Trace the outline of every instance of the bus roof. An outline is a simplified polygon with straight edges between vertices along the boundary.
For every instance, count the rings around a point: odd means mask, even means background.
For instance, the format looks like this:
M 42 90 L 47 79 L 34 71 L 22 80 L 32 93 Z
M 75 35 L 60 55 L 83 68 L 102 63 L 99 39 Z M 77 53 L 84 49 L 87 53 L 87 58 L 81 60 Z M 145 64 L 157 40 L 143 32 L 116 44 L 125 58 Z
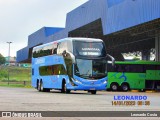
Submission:
M 160 62 L 156 61 L 148 61 L 140 60 L 138 61 L 115 61 L 115 64 L 145 64 L 156 65 L 160 65 Z
M 97 42 L 102 42 L 102 40 L 97 38 L 89 38 L 77 37 L 69 37 L 69 39 L 77 41 L 88 41 L 86 40 L 90 41 Z M 66 39 L 68 39 L 67 37 Z
M 65 38 L 55 41 L 44 44 L 34 47 L 33 49 L 39 48 L 50 45 L 56 43 L 68 40 L 71 41 L 86 41 L 99 42 L 103 42 L 103 40 L 95 38 L 91 38 L 79 37 L 67 37 L 69 38 Z

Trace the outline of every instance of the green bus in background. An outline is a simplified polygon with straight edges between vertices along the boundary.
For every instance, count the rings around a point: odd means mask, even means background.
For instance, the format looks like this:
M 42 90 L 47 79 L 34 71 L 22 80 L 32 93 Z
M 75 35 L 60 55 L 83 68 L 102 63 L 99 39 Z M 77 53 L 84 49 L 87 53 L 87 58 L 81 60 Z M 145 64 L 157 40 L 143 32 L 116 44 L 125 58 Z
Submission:
M 115 62 L 114 68 L 110 63 L 108 66 L 108 79 L 107 90 L 110 89 L 113 91 L 121 90 L 126 91 L 134 89 L 139 90 L 156 90 L 160 89 L 160 62 L 150 61 L 119 61 Z

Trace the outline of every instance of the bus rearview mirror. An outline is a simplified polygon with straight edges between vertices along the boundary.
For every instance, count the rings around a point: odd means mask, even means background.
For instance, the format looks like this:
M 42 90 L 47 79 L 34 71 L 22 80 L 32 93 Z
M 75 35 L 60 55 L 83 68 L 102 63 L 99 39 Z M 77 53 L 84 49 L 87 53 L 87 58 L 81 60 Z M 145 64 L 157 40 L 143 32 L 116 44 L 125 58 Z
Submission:
M 115 61 L 114 57 L 110 56 L 112 55 L 107 54 L 107 58 L 108 56 L 111 60 L 112 61 L 107 61 L 107 62 L 112 64 L 113 67 L 115 65 Z

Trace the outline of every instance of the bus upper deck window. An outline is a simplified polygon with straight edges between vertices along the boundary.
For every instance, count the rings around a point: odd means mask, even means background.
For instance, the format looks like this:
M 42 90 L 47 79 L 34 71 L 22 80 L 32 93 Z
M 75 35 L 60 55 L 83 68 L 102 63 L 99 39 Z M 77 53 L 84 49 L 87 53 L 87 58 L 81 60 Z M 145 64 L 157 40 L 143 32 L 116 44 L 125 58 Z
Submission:
M 54 48 L 52 53 L 55 54 L 57 54 L 57 48 Z

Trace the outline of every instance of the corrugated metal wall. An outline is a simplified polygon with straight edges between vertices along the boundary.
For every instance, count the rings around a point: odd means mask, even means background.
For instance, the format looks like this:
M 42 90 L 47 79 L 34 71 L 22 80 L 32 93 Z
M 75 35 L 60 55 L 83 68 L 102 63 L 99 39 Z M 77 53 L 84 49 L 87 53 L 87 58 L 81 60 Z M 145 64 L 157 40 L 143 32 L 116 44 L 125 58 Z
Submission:
M 58 32 L 46 38 L 46 43 L 50 42 L 64 38 L 68 37 L 68 30 L 66 29 L 63 30 Z
M 62 29 L 64 28 L 52 28 L 44 27 L 40 29 L 32 34 L 28 36 L 28 46 L 18 51 L 17 52 L 17 62 L 23 61 L 28 59 L 29 53 L 29 49 L 40 44 L 42 44 L 50 42 L 54 40 L 57 40 L 58 37 L 61 38 L 61 36 L 65 36 L 66 33 L 68 35 L 66 31 L 64 30 Z M 55 35 L 52 35 L 48 36 L 50 33 L 51 35 L 51 33 Z M 59 31 L 64 31 L 60 33 L 59 32 Z
M 28 47 L 30 47 L 30 48 L 35 46 L 41 43 L 45 43 L 44 42 L 46 38 L 45 33 L 45 28 L 44 27 L 39 30 L 28 36 Z
M 70 31 L 85 25 L 102 17 L 102 14 L 103 16 L 105 12 L 106 14 L 106 0 L 91 0 L 89 1 L 75 9 L 75 10 L 72 11 L 67 14 L 66 27 L 68 30 L 69 31 Z
M 103 22 L 106 22 L 106 25 L 104 30 L 104 34 L 108 34 L 111 33 L 127 28 L 150 21 L 155 19 L 160 18 L 160 0 L 126 0 L 121 3 L 113 6 L 108 9 L 107 16 L 106 15 Z
M 103 31 L 104 35 L 124 29 L 130 27 L 159 18 L 160 18 L 160 0 L 91 0 L 86 3 L 80 6 L 74 10 L 68 13 L 67 16 L 66 24 L 66 28 L 70 31 L 85 25 L 100 18 L 101 18 L 103 27 Z
M 17 50 L 17 54 L 16 61 L 18 62 L 23 61 L 28 59 L 29 48 L 27 47 L 26 47 L 22 49 L 18 51 Z
M 30 48 L 39 44 L 45 43 L 49 42 L 46 40 L 48 40 L 48 36 L 50 38 L 49 36 L 53 35 L 57 35 L 55 34 L 59 32 L 59 31 L 63 31 L 64 28 L 54 28 L 48 27 L 44 27 L 34 33 L 30 35 L 29 34 L 28 41 L 28 45 Z
M 28 55 L 29 48 L 30 48 L 37 45 L 41 43 L 45 43 L 49 42 L 63 38 L 68 37 L 68 32 L 83 26 L 94 21 L 101 18 L 103 30 L 103 34 L 105 35 L 121 30 L 147 22 L 155 19 L 160 18 L 160 0 L 89 0 L 89 1 L 80 6 L 67 14 L 66 23 L 66 28 L 64 29 L 58 30 L 54 33 L 52 28 L 51 27 L 52 31 L 48 32 L 49 34 L 46 35 L 46 30 L 48 29 L 42 28 L 28 37 L 28 45 L 26 48 L 22 49 L 17 52 L 17 62 L 27 59 Z M 47 35 L 51 35 L 50 36 L 47 37 Z M 53 35 L 50 34 L 53 32 Z

